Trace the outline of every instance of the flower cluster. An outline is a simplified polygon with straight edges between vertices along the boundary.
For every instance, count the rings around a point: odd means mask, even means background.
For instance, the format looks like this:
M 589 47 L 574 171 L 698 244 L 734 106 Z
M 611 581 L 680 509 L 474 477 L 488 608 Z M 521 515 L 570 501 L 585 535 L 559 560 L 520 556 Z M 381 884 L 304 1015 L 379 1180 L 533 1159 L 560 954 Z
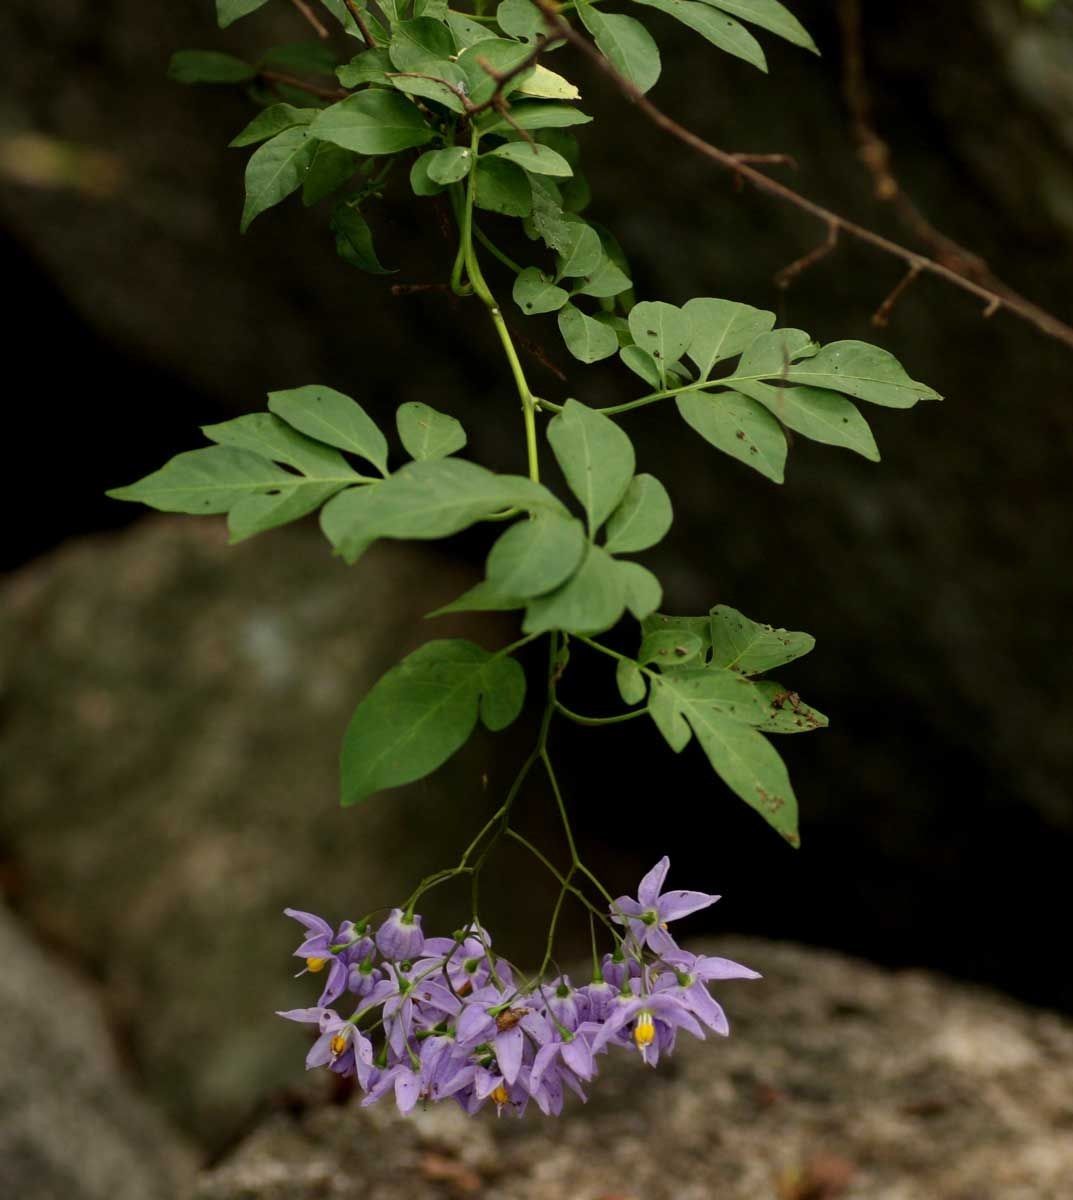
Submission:
M 492 948 L 487 932 L 476 923 L 450 937 L 425 937 L 420 916 L 396 908 L 374 931 L 368 922 L 345 922 L 336 930 L 316 915 L 290 909 L 285 913 L 304 925 L 307 935 L 294 954 L 305 960 L 305 972 L 325 976 L 317 1006 L 278 1013 L 287 1019 L 315 1026 L 319 1035 L 307 1055 L 306 1068 L 323 1067 L 355 1078 L 368 1106 L 392 1092 L 401 1112 L 410 1112 L 419 1100 L 436 1101 L 452 1098 L 471 1114 L 490 1102 L 521 1116 L 531 1099 L 544 1114 L 559 1114 L 568 1088 L 585 1100 L 584 1085 L 597 1074 L 597 1057 L 613 1046 L 636 1050 L 652 1066 L 672 1051 L 680 1029 L 703 1039 L 707 1030 L 726 1036 L 729 1022 L 707 986 L 715 980 L 759 977 L 755 971 L 727 959 L 693 954 L 679 948 L 667 930 L 668 922 L 713 904 L 719 897 L 688 891 L 660 892 L 670 864 L 665 857 L 642 879 L 636 899 L 623 896 L 611 905 L 611 920 L 623 930 L 616 949 L 595 966 L 591 982 L 575 988 L 566 975 L 526 983 Z M 334 1006 L 347 996 L 357 1001 L 350 1017 L 341 1017 Z

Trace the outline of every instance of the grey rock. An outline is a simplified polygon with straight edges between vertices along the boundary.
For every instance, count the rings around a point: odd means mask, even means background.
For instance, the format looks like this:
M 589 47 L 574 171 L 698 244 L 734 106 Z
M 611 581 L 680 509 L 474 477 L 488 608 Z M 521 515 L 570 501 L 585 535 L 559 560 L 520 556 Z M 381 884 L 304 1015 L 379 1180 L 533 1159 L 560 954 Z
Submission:
M 606 1056 L 586 1107 L 573 1100 L 557 1122 L 529 1114 L 519 1122 L 486 1114 L 472 1120 L 444 1103 L 405 1119 L 387 1109 L 313 1105 L 302 1117 L 275 1115 L 200 1183 L 199 1200 L 301 1200 L 312 1195 L 339 1200 L 441 1200 L 446 1195 L 519 1200 L 975 1200 L 1039 1200 L 1069 1196 L 1073 1167 L 1073 1023 L 919 971 L 892 974 L 854 960 L 789 944 L 729 939 L 704 948 L 739 959 L 764 971 L 764 981 L 722 986 L 733 1029 L 729 1040 L 681 1041 L 673 1058 L 652 1073 L 629 1053 Z
M 6 908 L 0 907 L 0 1094 L 0 1195 L 11 1200 L 171 1200 L 187 1193 L 194 1180 L 195 1162 L 193 1151 L 124 1077 L 98 999 L 83 980 L 48 957 L 23 931 Z

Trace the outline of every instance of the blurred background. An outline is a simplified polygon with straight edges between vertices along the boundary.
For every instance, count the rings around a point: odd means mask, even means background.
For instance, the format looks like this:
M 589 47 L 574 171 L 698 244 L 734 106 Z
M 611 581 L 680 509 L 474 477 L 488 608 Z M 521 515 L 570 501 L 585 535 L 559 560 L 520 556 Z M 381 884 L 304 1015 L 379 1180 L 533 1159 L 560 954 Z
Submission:
M 308 34 L 288 5 L 276 4 L 220 34 L 208 0 L 6 2 L 0 14 L 7 63 L 0 101 L 0 250 L 8 299 L 10 508 L 4 547 L 0 881 L 19 928 L 98 985 L 126 1068 L 203 1149 L 218 1154 L 295 1070 L 294 1043 L 277 1035 L 269 1010 L 307 1002 L 287 977 L 293 932 L 277 914 L 288 903 L 338 919 L 400 898 L 419 871 L 452 862 L 526 750 L 532 713 L 506 736 L 480 738 L 434 778 L 345 813 L 336 808 L 335 753 L 350 710 L 381 671 L 425 638 L 459 631 L 493 644 L 497 620 L 425 624 L 421 616 L 477 579 L 487 544 L 479 535 L 429 547 L 382 546 L 351 571 L 332 559 L 312 523 L 227 549 L 221 522 L 157 518 L 102 495 L 200 442 L 197 426 L 263 407 L 265 392 L 318 381 L 352 394 L 386 427 L 399 403 L 420 399 L 463 420 L 474 458 L 515 470 L 524 459 L 510 382 L 481 313 L 436 291 L 394 296 L 389 285 L 443 281 L 452 249 L 405 185 L 369 215 L 393 281 L 363 275 L 336 259 L 324 212 L 289 202 L 237 236 L 245 154 L 224 148 L 251 113 L 239 90 L 181 87 L 165 79 L 171 51 L 202 46 L 245 53 Z M 883 463 L 798 440 L 781 488 L 716 453 L 661 409 L 628 419 L 642 466 L 668 482 L 677 513 L 673 533 L 646 561 L 664 579 L 667 609 L 685 613 L 728 602 L 757 619 L 815 634 L 817 651 L 780 674 L 832 719 L 828 732 L 781 742 L 803 811 L 803 849 L 794 853 L 718 783 L 695 747 L 676 760 L 643 725 L 556 733 L 568 797 L 590 857 L 620 892 L 665 851 L 677 885 L 721 892 L 725 900 L 693 923 L 693 933 L 749 933 L 840 949 L 889 966 L 926 966 L 1048 1008 L 1073 1012 L 1073 978 L 1065 945 L 1073 832 L 1073 729 L 1068 692 L 1073 584 L 1071 348 L 930 278 L 916 281 L 879 331 L 869 318 L 903 273 L 897 262 L 847 241 L 781 291 L 773 275 L 824 238 L 814 219 L 750 192 L 651 128 L 575 55 L 562 50 L 555 66 L 578 81 L 595 125 L 579 132 L 597 219 L 618 233 L 642 298 L 728 297 L 771 308 L 821 339 L 874 339 L 947 399 L 906 413 L 869 408 Z M 1073 260 L 1073 4 L 997 0 L 879 5 L 800 0 L 793 6 L 824 51 L 820 60 L 766 37 L 768 79 L 652 12 L 665 63 L 655 102 L 727 151 L 792 155 L 799 166 L 765 167 L 807 195 L 908 245 L 1001 281 L 1068 321 Z M 534 387 L 550 399 L 612 404 L 633 395 L 622 368 L 573 364 L 550 324 L 524 323 Z M 554 891 L 507 854 L 485 890 L 488 920 L 517 957 L 532 955 Z M 599 663 L 566 685 L 564 700 L 587 712 L 610 711 L 614 681 Z M 547 797 L 532 787 L 524 810 L 532 835 L 556 849 Z M 448 895 L 428 922 L 448 927 L 461 911 Z M 587 928 L 569 930 L 563 956 L 585 950 Z

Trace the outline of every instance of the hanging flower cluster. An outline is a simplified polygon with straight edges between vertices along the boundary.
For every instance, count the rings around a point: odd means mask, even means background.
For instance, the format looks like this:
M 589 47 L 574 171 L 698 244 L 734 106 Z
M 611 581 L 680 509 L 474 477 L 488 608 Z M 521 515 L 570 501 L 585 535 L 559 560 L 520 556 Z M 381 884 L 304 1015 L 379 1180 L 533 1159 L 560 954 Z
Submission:
M 420 916 L 396 908 L 374 932 L 369 922 L 344 922 L 336 931 L 319 916 L 291 909 L 284 911 L 303 925 L 308 935 L 295 952 L 309 973 L 325 976 L 317 1006 L 278 1013 L 283 1018 L 315 1026 L 320 1033 L 306 1057 L 306 1068 L 325 1067 L 341 1075 L 355 1077 L 368 1106 L 392 1092 L 401 1112 L 410 1112 L 418 1102 L 453 1098 L 470 1114 L 489 1102 L 520 1117 L 531 1099 L 544 1114 L 559 1114 L 567 1087 L 585 1100 L 584 1085 L 597 1074 L 597 1057 L 613 1046 L 636 1050 L 652 1066 L 673 1050 L 679 1029 L 703 1039 L 707 1030 L 726 1036 L 729 1022 L 707 986 L 717 980 L 760 977 L 755 971 L 727 959 L 692 954 L 676 946 L 667 923 L 713 904 L 719 897 L 691 891 L 660 892 L 670 864 L 665 856 L 640 882 L 637 899 L 623 896 L 611 905 L 611 920 L 623 929 L 617 949 L 594 968 L 592 981 L 575 989 L 568 976 L 526 982 L 492 949 L 488 933 L 476 923 L 450 937 L 425 937 Z M 345 995 L 356 999 L 354 1011 L 345 1019 L 333 1008 Z

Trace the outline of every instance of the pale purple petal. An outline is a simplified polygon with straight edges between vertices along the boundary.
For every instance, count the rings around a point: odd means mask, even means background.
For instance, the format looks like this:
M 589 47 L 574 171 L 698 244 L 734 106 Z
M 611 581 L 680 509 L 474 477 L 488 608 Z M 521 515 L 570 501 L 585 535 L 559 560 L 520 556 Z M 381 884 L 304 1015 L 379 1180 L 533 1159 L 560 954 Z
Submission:
M 645 909 L 655 907 L 669 868 L 669 858 L 665 855 L 642 879 L 638 888 L 638 900 Z
M 535 1056 L 530 1075 L 530 1088 L 535 1091 L 540 1089 L 544 1074 L 559 1052 L 561 1047 L 561 1043 L 549 1043 L 542 1046 Z
M 497 1062 L 507 1082 L 512 1085 L 517 1078 L 521 1066 L 524 1047 L 524 1037 L 521 1028 L 515 1027 L 497 1035 L 494 1040 Z
M 298 921 L 305 926 L 308 931 L 331 939 L 333 932 L 332 927 L 322 918 L 314 914 L 290 908 L 283 909 L 285 915 Z
M 707 907 L 718 901 L 721 897 L 695 891 L 675 890 L 664 894 L 658 898 L 657 907 L 660 920 L 665 921 L 675 920 Z
M 396 1102 L 401 1113 L 407 1114 L 415 1107 L 420 1094 L 420 1080 L 418 1075 L 409 1069 L 400 1069 L 395 1079 L 395 1088 Z
M 564 1043 L 562 1047 L 562 1057 L 567 1066 L 582 1079 L 590 1079 L 594 1071 L 594 1065 L 592 1052 L 584 1038 L 576 1037 L 572 1040 Z
M 695 961 L 691 970 L 699 978 L 706 981 L 734 979 L 753 979 L 762 978 L 761 974 L 743 965 L 728 959 L 711 956 L 699 956 Z
M 325 1009 L 319 1007 L 303 1008 L 281 1011 L 276 1011 L 276 1015 L 288 1020 L 302 1023 L 319 1024 L 323 1013 Z

